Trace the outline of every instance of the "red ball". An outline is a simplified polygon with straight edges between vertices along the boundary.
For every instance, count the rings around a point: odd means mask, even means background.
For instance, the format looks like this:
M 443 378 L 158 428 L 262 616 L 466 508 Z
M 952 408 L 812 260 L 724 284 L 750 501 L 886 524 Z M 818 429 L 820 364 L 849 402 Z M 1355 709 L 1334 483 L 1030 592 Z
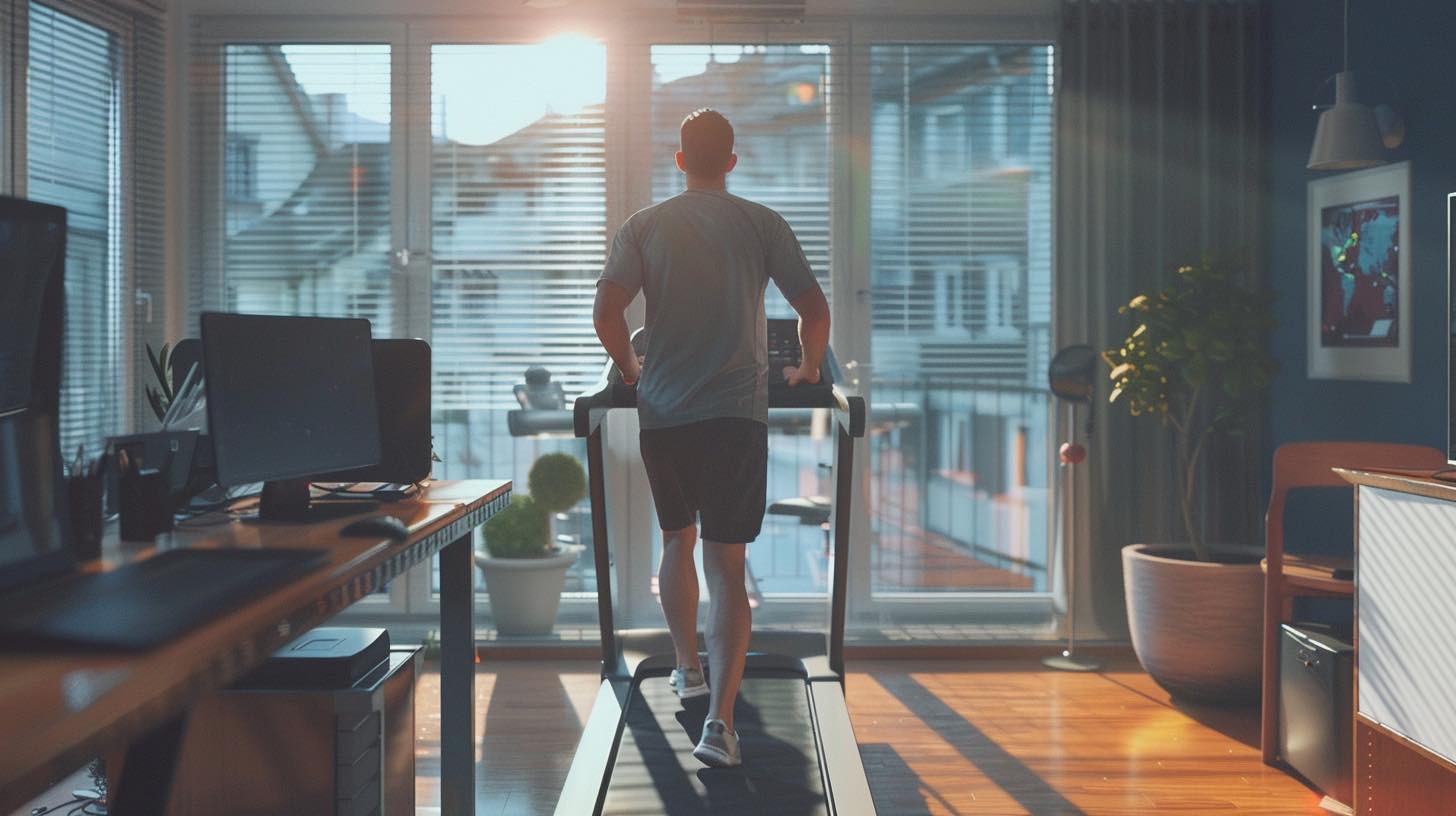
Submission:
M 1059 449 L 1059 459 L 1061 463 L 1072 465 L 1078 464 L 1085 460 L 1086 456 L 1086 449 L 1082 444 L 1068 442 L 1061 445 Z

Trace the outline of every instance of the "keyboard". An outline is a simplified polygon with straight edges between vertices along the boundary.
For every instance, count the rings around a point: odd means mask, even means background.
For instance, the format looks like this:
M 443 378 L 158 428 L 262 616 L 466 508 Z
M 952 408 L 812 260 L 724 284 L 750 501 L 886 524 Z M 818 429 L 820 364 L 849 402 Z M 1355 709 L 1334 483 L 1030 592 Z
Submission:
M 145 650 L 159 646 L 325 564 L 327 551 L 306 549 L 183 549 L 164 552 L 104 573 L 75 574 L 25 590 L 0 602 L 0 650 L 70 647 Z

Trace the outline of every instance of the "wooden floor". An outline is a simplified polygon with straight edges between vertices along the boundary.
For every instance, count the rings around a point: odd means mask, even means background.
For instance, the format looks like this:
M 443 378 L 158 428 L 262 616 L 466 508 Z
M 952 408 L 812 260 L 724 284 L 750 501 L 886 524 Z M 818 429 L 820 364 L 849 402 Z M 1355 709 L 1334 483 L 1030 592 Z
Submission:
M 1034 662 L 870 661 L 852 663 L 846 689 L 852 718 L 878 811 L 883 816 L 925 814 L 1206 814 L 1216 813 L 1319 814 L 1317 793 L 1259 761 L 1256 712 L 1195 708 L 1175 703 L 1130 661 L 1098 674 L 1066 674 L 1047 671 Z M 597 687 L 595 664 L 579 661 L 491 661 L 487 656 L 478 674 L 478 815 L 551 813 Z M 420 813 L 438 813 L 438 675 L 427 672 L 417 690 Z

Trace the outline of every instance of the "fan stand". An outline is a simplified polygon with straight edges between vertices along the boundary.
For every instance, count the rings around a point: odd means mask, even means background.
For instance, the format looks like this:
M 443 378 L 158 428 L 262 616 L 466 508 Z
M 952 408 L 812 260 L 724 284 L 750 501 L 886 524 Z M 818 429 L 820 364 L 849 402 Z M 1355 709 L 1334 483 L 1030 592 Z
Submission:
M 1078 672 L 1094 672 L 1102 669 L 1102 664 L 1095 659 L 1075 653 L 1076 611 L 1076 583 L 1075 558 L 1078 526 L 1075 510 L 1075 466 L 1085 459 L 1086 449 L 1075 442 L 1076 430 L 1075 402 L 1067 402 L 1067 430 L 1070 441 L 1062 445 L 1059 451 L 1060 466 L 1065 471 L 1064 492 L 1067 508 L 1066 518 L 1070 519 L 1070 525 L 1063 525 L 1061 529 L 1071 528 L 1066 537 L 1068 545 L 1064 547 L 1065 581 L 1067 596 L 1067 646 L 1059 655 L 1042 658 L 1043 665 L 1056 670 Z

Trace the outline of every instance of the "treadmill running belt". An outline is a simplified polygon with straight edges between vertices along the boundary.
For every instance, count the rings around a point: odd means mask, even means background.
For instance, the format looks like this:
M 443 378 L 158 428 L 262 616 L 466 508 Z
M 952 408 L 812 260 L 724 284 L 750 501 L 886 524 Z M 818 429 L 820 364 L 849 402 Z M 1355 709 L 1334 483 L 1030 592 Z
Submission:
M 734 769 L 709 769 L 692 756 L 707 709 L 707 697 L 688 701 L 686 706 L 674 695 L 666 677 L 646 678 L 629 701 L 624 732 L 611 774 L 602 814 L 666 814 L 782 814 L 792 816 L 828 813 L 805 684 L 801 677 L 748 677 L 744 679 L 734 712 L 744 764 Z

